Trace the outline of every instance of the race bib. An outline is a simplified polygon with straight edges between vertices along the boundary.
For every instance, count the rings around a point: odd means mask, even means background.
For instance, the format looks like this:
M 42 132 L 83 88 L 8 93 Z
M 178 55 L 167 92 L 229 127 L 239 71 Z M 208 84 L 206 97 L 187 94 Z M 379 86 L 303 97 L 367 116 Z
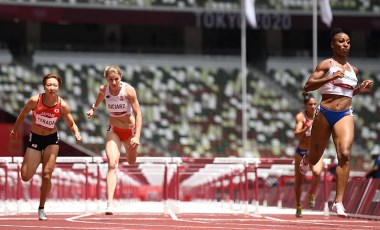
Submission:
M 36 116 L 36 120 L 35 122 L 36 124 L 41 126 L 44 127 L 51 129 L 53 129 L 54 128 L 58 118 L 56 117 L 51 118 L 39 115 Z

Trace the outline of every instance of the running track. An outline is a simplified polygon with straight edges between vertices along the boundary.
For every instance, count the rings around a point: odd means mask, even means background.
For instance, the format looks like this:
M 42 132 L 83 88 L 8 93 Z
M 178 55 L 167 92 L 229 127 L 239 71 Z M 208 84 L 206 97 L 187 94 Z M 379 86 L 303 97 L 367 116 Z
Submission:
M 194 214 L 166 215 L 155 213 L 133 214 L 117 214 L 110 216 L 95 213 L 79 214 L 49 214 L 49 221 L 39 221 L 34 213 L 30 214 L 0 216 L 0 229 L 6 229 L 10 230 L 21 229 L 28 229 L 32 230 L 43 229 L 63 229 L 100 230 L 113 229 L 117 230 L 124 229 L 144 229 L 148 230 L 161 229 L 169 230 L 186 229 L 224 229 L 233 230 L 256 229 L 295 229 L 299 230 L 306 229 L 330 230 L 339 229 L 380 229 L 380 222 L 360 219 L 342 219 L 335 216 L 324 217 L 323 215 L 306 215 L 302 218 L 297 218 L 293 215 L 285 214 L 248 215 L 238 214 Z
M 131 229 L 146 230 L 164 229 L 165 230 L 177 230 L 181 229 L 190 230 L 196 229 L 225 230 L 270 229 L 282 230 L 281 229 L 311 230 L 315 229 L 320 230 L 329 230 L 342 229 L 349 230 L 353 229 L 357 230 L 362 229 L 380 229 L 380 221 L 350 218 L 344 219 L 336 217 L 334 214 L 325 215 L 321 211 L 303 210 L 303 218 L 296 218 L 294 215 L 295 210 L 286 208 L 264 207 L 260 206 L 257 213 L 251 205 L 247 212 L 242 211 L 241 206 L 237 208 L 233 208 L 228 204 L 223 205 L 212 203 L 182 203 L 178 206 L 168 204 L 168 208 L 166 212 L 162 203 L 148 203 L 144 202 L 128 203 L 119 203 L 115 208 L 115 214 L 107 217 L 99 206 L 89 206 L 88 210 L 79 210 L 75 203 L 58 206 L 50 201 L 51 206 L 45 207 L 50 220 L 44 221 L 39 221 L 37 217 L 37 213 L 25 206 L 20 206 L 23 211 L 15 212 L 0 212 L 0 229 L 12 230 L 21 229 L 36 230 L 43 229 L 64 230 L 68 229 L 95 230 L 127 230 Z M 75 207 L 76 212 L 68 212 Z M 34 203 L 31 207 L 35 207 Z M 102 203 L 100 207 L 104 207 Z

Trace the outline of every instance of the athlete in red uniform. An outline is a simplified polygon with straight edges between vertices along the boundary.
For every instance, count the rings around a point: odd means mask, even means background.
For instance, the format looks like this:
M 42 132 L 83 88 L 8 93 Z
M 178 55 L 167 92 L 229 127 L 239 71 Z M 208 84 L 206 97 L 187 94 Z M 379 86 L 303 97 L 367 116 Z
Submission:
M 295 151 L 295 188 L 296 204 L 296 217 L 302 217 L 302 204 L 301 200 L 302 188 L 304 177 L 298 169 L 303 156 L 308 153 L 310 142 L 311 133 L 314 115 L 315 109 L 317 104 L 315 99 L 311 93 L 303 93 L 304 99 L 304 112 L 299 112 L 296 116 L 296 123 L 294 131 L 295 136 L 299 141 Z M 312 167 L 312 171 L 313 175 L 309 192 L 309 207 L 312 208 L 315 206 L 315 198 L 314 194 L 318 185 L 320 181 L 320 177 L 323 167 L 323 162 L 322 157 L 319 162 L 314 166 Z
M 23 181 L 29 181 L 34 175 L 40 163 L 42 162 L 42 182 L 40 190 L 40 202 L 38 212 L 40 220 L 47 220 L 47 216 L 44 210 L 45 203 L 51 188 L 51 179 L 59 149 L 59 138 L 56 123 L 61 115 L 79 143 L 82 138 L 71 114 L 69 105 L 61 98 L 57 95 L 62 81 L 61 77 L 56 74 L 47 74 L 43 79 L 43 83 L 45 92 L 31 97 L 27 102 L 25 106 L 17 118 L 13 128 L 10 133 L 11 139 L 15 138 L 18 130 L 30 112 L 33 111 L 32 118 L 32 125 L 28 144 L 22 164 L 21 171 L 21 177 Z

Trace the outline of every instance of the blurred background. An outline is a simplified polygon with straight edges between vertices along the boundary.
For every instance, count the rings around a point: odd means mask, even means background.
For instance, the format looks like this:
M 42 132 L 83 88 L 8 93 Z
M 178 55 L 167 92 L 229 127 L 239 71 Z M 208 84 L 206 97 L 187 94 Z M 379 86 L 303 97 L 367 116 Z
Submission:
M 303 85 L 313 69 L 313 39 L 312 0 L 255 0 L 257 27 L 246 26 L 246 47 L 242 53 L 241 12 L 241 1 L 237 0 L 0 0 L 0 94 L 1 156 L 22 156 L 29 129 L 26 123 L 18 142 L 10 142 L 8 137 L 14 121 L 30 96 L 43 92 L 42 77 L 49 72 L 59 73 L 64 80 L 59 95 L 68 102 L 83 137 L 83 143 L 78 145 L 62 120 L 58 124 L 62 144 L 60 156 L 104 156 L 104 138 L 108 122 L 108 115 L 103 103 L 91 121 L 85 115 L 95 100 L 99 85 L 105 83 L 102 73 L 106 65 L 119 64 L 123 70 L 123 80 L 133 85 L 136 89 L 143 116 L 143 126 L 139 156 L 159 157 L 164 156 L 199 158 L 226 157 L 292 157 L 298 141 L 294 136 L 295 114 L 303 109 L 302 95 Z M 377 86 L 380 80 L 380 0 L 330 0 L 333 17 L 331 28 L 340 27 L 350 36 L 352 45 L 349 60 L 351 64 L 359 68 L 358 80 L 373 79 L 375 86 L 371 93 L 355 96 L 353 103 L 355 118 L 355 137 L 351 161 L 353 170 L 365 171 L 372 164 L 371 153 L 379 151 L 380 127 L 378 116 L 380 108 L 380 91 Z M 321 21 L 318 3 L 317 40 L 318 61 L 331 56 L 330 39 L 330 28 Z M 247 68 L 246 89 L 246 126 L 243 121 L 242 54 L 246 53 Z M 332 144 L 326 151 L 325 157 L 334 159 L 336 153 Z M 242 144 L 245 134 L 247 143 Z

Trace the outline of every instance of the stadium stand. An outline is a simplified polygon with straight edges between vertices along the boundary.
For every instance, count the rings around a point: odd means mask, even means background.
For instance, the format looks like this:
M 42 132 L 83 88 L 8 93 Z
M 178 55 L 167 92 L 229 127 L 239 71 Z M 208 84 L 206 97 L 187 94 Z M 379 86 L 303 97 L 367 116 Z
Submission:
M 51 4 L 73 6 L 80 6 L 84 7 L 89 6 L 125 7 L 144 8 L 152 8 L 165 7 L 182 9 L 195 8 L 202 8 L 225 11 L 226 10 L 240 10 L 240 1 L 236 0 L 66 0 L 62 1 L 56 0 L 28 0 L 21 2 L 17 0 L 2 0 L 2 2 L 29 4 L 46 4 L 53 5 Z M 330 0 L 331 9 L 341 11 L 353 11 L 367 13 L 378 13 L 380 10 L 380 0 Z M 262 10 L 299 10 L 303 11 L 312 9 L 312 2 L 308 0 L 273 0 L 269 1 L 265 0 L 256 0 L 255 3 L 259 13 Z
M 198 156 L 202 157 L 221 156 L 241 156 L 241 141 L 239 141 L 241 133 L 241 101 L 239 70 L 235 68 L 180 66 L 169 67 L 165 66 L 143 65 L 139 66 L 121 65 L 125 73 L 125 80 L 136 87 L 144 116 L 144 143 L 149 142 L 155 146 L 162 146 L 165 150 L 165 156 Z M 32 70 L 28 70 L 21 66 L 14 65 L 2 66 L 1 76 L 3 82 L 11 80 L 18 83 L 18 87 L 14 85 L 4 92 L 20 92 L 15 96 L 4 98 L 5 109 L 14 113 L 19 111 L 26 98 L 41 91 L 39 76 L 51 72 L 59 73 L 63 78 L 64 85 L 61 90 L 61 96 L 70 103 L 74 117 L 78 122 L 81 131 L 84 138 L 83 143 L 98 155 L 102 155 L 103 139 L 105 133 L 106 113 L 102 106 L 92 121 L 88 121 L 84 114 L 95 99 L 97 87 L 103 82 L 102 72 L 105 65 L 98 64 L 94 65 L 75 63 L 37 63 Z M 249 138 L 257 141 L 258 146 L 267 146 L 262 149 L 270 149 L 278 143 L 288 143 L 292 137 L 284 134 L 283 130 L 291 129 L 292 124 L 292 112 L 287 110 L 289 103 L 268 86 L 251 72 L 248 76 L 248 94 Z M 62 130 L 61 139 L 68 138 L 70 143 L 74 143 L 63 124 L 58 127 Z M 150 150 L 142 150 L 142 154 L 151 156 L 155 152 Z M 276 150 L 276 155 L 285 154 Z
M 239 77 L 239 69 L 232 64 L 228 69 L 211 63 L 201 66 L 192 66 L 176 63 L 172 67 L 169 63 L 154 65 L 145 57 L 135 58 L 132 64 L 123 61 L 120 65 L 124 72 L 124 80 L 135 86 L 139 97 L 144 119 L 142 148 L 140 152 L 140 156 L 221 157 L 233 156 L 238 157 L 247 155 L 261 157 L 284 157 L 293 155 L 295 140 L 293 134 L 294 123 L 293 116 L 301 106 L 300 88 L 312 70 L 295 68 L 283 69 L 277 65 L 275 60 L 269 61 L 268 73 L 263 78 L 257 70 L 250 69 L 247 79 L 248 145 L 249 153 L 241 153 L 241 85 Z M 11 96 L 1 98 L 4 110 L 17 114 L 28 97 L 42 91 L 39 76 L 52 72 L 61 74 L 64 84 L 59 94 L 70 103 L 74 117 L 78 124 L 83 136 L 83 146 L 98 156 L 104 156 L 104 138 L 107 121 L 105 108 L 101 105 L 95 117 L 90 122 L 84 115 L 95 99 L 98 86 L 104 82 L 102 75 L 106 61 L 99 59 L 91 64 L 87 62 L 96 55 L 81 54 L 75 58 L 75 54 L 62 55 L 66 59 L 54 59 L 52 54 L 47 52 L 36 55 L 36 62 L 31 70 L 15 64 L 2 65 L 0 71 L 2 91 Z M 364 163 L 368 153 L 376 143 L 379 133 L 375 115 L 379 108 L 375 102 L 379 95 L 374 91 L 371 97 L 359 96 L 353 100 L 357 118 L 356 132 L 360 133 L 356 138 L 352 161 Z M 59 127 L 61 137 L 74 145 L 74 139 L 68 133 L 62 122 Z M 378 81 L 379 73 L 374 70 L 360 74 L 365 78 L 370 78 Z M 268 76 L 282 88 L 287 89 L 285 93 L 268 85 L 273 85 Z M 334 150 L 329 148 L 326 158 L 335 155 Z M 126 60 L 119 53 L 114 60 Z M 363 167 L 359 164 L 354 164 L 354 169 Z M 84 63 L 77 62 L 77 59 L 88 61 Z M 283 66 L 291 66 L 282 62 Z

